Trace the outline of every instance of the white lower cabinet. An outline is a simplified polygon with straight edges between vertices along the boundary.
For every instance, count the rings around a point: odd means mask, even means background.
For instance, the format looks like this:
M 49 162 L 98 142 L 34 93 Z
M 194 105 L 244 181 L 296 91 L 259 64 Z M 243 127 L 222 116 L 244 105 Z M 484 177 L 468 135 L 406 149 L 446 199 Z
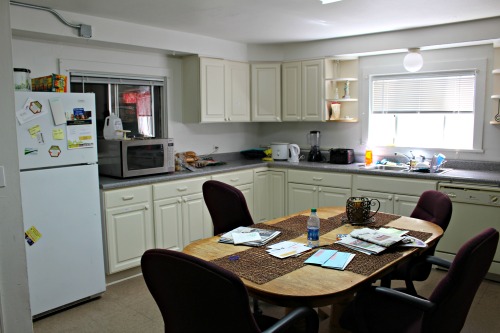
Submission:
M 332 206 L 345 206 L 347 200 L 351 195 L 351 180 L 352 176 L 348 174 L 308 171 L 296 170 L 288 170 L 288 214 L 319 207 Z
M 286 170 L 269 170 L 266 168 L 261 169 L 256 169 L 254 173 L 254 222 L 258 223 L 281 217 L 285 215 L 285 180 Z
M 158 248 L 165 248 L 177 250 L 182 250 L 184 246 L 196 240 L 212 236 L 213 231 L 209 214 L 203 199 L 202 188 L 202 184 L 209 179 L 205 177 L 166 182 L 153 185 L 154 213 L 155 237 L 155 246 Z
M 147 249 L 154 248 L 155 244 L 153 219 L 152 212 L 152 203 L 151 186 L 147 185 L 116 190 L 105 191 L 103 195 L 105 219 L 107 270 L 108 274 L 114 273 L 134 267 L 139 266 L 142 255 Z
M 243 194 L 247 203 L 248 208 L 253 218 L 254 218 L 254 189 L 253 170 L 241 170 L 243 171 L 238 171 L 220 174 L 214 175 L 213 174 L 212 179 L 231 185 L 239 189 Z
M 437 190 L 437 181 L 422 180 L 403 178 L 376 176 L 353 175 L 353 196 L 363 196 L 372 199 L 376 199 L 380 201 L 380 212 L 391 213 L 406 216 L 410 215 L 415 207 L 421 194 L 427 190 Z

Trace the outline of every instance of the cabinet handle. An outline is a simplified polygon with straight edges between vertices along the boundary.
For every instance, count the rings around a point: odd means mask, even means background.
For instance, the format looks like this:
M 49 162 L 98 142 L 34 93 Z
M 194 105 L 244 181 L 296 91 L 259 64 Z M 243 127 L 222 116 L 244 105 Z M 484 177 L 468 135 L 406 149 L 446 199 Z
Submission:
M 182 192 L 187 190 L 189 188 L 187 187 L 179 187 L 178 186 L 177 191 Z
M 395 201 L 399 202 L 397 201 L 399 201 L 399 197 L 397 196 L 395 197 Z
M 182 201 L 181 198 L 178 198 L 177 201 L 179 203 L 183 202 Z
M 227 121 L 231 121 L 231 118 L 229 117 L 228 116 Z
M 128 196 L 123 196 L 122 199 L 124 201 L 126 201 L 134 199 L 134 195 L 130 195 Z
M 388 200 L 391 201 L 392 201 L 393 197 L 392 195 L 388 195 Z
M 182 199 L 185 204 L 187 201 L 187 200 L 188 199 L 184 198 Z
M 301 120 L 301 118 L 299 117 L 297 117 L 297 120 Z
M 235 178 L 231 178 L 230 181 L 233 182 L 239 181 L 239 177 Z
M 321 181 L 324 179 L 321 177 L 313 177 L 313 180 L 316 181 Z
M 276 117 L 276 120 L 279 121 L 280 121 L 280 117 Z
M 313 187 L 313 191 L 316 192 L 317 191 L 317 187 Z
M 318 192 L 321 192 L 322 190 L 322 188 L 320 186 L 318 189 Z
M 149 210 L 149 205 L 145 205 L 144 208 L 144 210 Z

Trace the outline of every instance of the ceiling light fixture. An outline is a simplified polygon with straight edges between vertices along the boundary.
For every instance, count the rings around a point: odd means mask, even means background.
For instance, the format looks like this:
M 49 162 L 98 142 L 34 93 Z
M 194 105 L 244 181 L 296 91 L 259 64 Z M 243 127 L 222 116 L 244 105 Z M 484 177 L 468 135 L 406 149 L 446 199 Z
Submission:
M 321 4 L 328 4 L 330 3 L 342 1 L 343 0 L 319 0 L 323 3 Z
M 420 53 L 420 48 L 408 48 L 408 53 L 405 57 L 403 62 L 404 66 L 405 69 L 410 72 L 416 72 L 420 70 L 422 68 L 423 64 L 423 58 L 421 54 Z

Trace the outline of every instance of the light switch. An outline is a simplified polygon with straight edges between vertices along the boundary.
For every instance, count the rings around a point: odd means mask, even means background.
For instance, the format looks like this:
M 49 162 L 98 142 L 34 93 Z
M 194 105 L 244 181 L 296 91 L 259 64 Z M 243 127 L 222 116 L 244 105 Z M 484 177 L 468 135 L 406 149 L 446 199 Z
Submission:
M 5 176 L 4 170 L 4 166 L 0 166 L 0 187 L 6 187 Z

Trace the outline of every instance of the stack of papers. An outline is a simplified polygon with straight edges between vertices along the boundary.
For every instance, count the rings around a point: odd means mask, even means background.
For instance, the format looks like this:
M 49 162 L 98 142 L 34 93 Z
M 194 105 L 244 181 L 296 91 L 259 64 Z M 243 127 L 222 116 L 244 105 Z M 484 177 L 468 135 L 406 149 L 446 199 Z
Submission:
M 407 230 L 401 230 L 393 228 L 381 228 L 377 230 L 368 228 L 361 228 L 353 231 L 347 236 L 335 242 L 350 248 L 367 254 L 377 254 L 394 245 L 412 247 L 426 247 L 425 243 L 411 236 L 406 236 Z
M 382 246 L 381 246 L 355 238 L 349 235 L 336 242 L 337 243 L 347 247 L 354 250 L 367 254 L 377 254 L 385 250 L 387 248 Z
M 396 243 L 401 242 L 403 239 L 402 235 L 409 231 L 402 231 L 402 233 L 395 233 L 392 229 L 388 229 L 382 228 L 378 230 L 367 228 L 362 228 L 360 229 L 353 230 L 350 234 L 351 237 L 366 241 L 372 243 L 385 247 L 389 247 Z
M 290 241 L 285 241 L 269 246 L 266 251 L 271 255 L 282 259 L 289 257 L 296 257 L 302 254 L 311 250 L 312 248 L 308 247 L 304 244 Z
M 266 244 L 270 241 L 278 236 L 282 232 L 278 231 L 255 228 L 245 227 L 238 227 L 222 235 L 218 242 L 238 245 L 255 246 L 261 246 Z
M 337 251 L 337 250 L 320 249 L 310 257 L 303 263 L 308 264 L 319 265 L 322 267 L 335 269 L 340 270 L 344 270 L 345 268 L 354 257 L 355 255 L 350 253 Z

